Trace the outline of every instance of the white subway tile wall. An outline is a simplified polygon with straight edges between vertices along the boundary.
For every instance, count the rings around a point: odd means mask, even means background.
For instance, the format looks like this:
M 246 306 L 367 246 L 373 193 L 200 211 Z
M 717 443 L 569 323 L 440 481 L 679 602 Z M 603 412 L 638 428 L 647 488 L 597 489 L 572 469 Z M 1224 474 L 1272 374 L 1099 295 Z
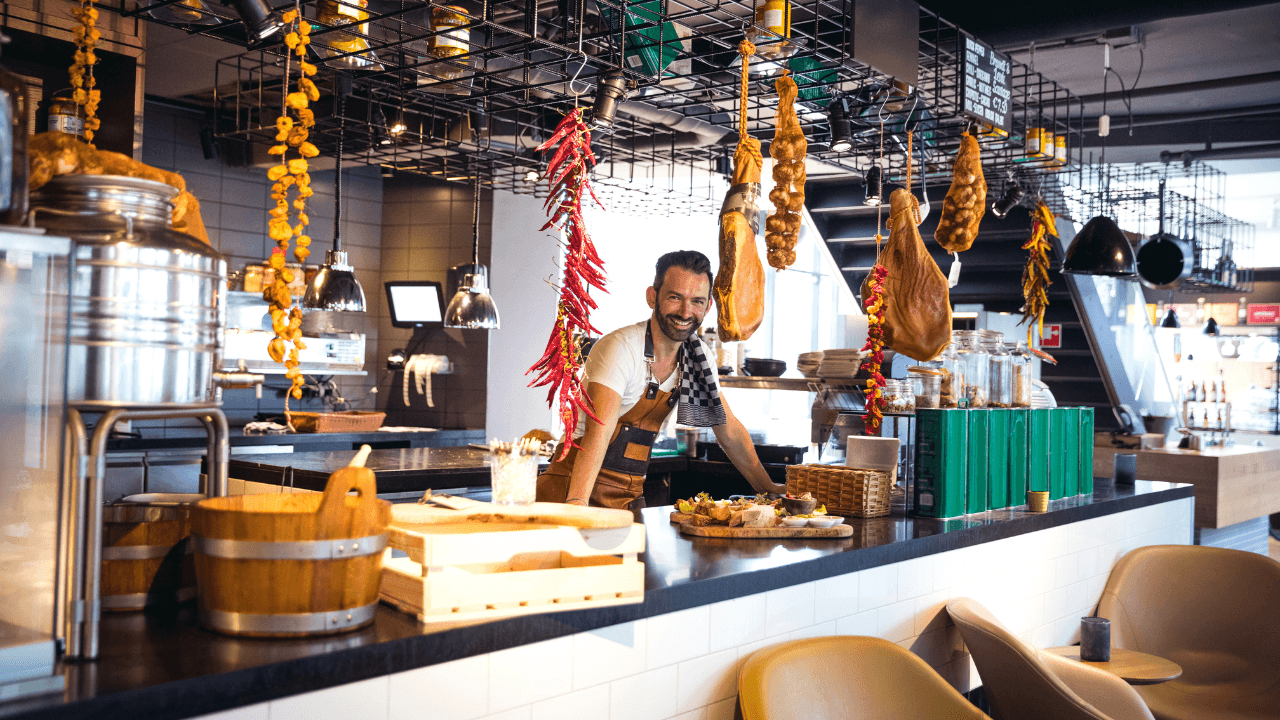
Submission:
M 1191 536 L 1193 501 L 1188 498 L 954 551 L 808 583 L 538 643 L 207 716 L 201 720 L 320 720 L 355 707 L 363 720 L 398 720 L 415 717 L 449 720 L 535 720 L 542 718 L 595 718 L 615 720 L 731 720 L 735 714 L 737 671 L 752 652 L 787 640 L 828 635 L 878 635 L 916 653 L 962 693 L 982 684 L 957 631 L 942 609 L 949 598 L 972 597 L 985 605 L 1020 638 L 1042 648 L 1078 642 L 1079 618 L 1093 612 L 1114 561 L 1134 548 L 1156 544 L 1189 544 Z

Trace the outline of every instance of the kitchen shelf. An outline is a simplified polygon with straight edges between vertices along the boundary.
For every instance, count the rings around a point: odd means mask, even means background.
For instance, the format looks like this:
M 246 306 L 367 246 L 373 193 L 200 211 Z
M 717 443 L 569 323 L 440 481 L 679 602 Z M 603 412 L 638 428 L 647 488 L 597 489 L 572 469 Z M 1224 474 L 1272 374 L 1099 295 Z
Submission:
M 757 377 L 733 375 L 724 375 L 719 378 L 721 387 L 734 388 L 776 390 L 811 392 L 814 379 L 804 378 Z

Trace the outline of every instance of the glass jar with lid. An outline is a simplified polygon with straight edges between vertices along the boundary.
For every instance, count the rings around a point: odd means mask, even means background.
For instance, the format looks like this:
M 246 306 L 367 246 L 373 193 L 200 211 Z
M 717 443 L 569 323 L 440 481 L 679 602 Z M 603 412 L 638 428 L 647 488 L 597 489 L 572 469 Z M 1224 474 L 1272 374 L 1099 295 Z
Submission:
M 882 391 L 885 402 L 883 413 L 887 415 L 908 415 L 914 413 L 915 408 L 913 387 L 911 383 L 905 380 L 886 379 L 884 387 Z
M 1032 366 L 1030 354 L 1025 343 L 1019 341 L 1016 345 L 1006 344 L 1006 348 L 1011 353 L 1012 399 L 1012 406 L 1016 408 L 1031 408 L 1032 382 Z
M 969 408 L 980 408 L 987 407 L 988 399 L 989 355 L 982 346 L 977 331 L 967 330 L 953 331 L 953 342 L 959 342 L 957 353 L 963 362 L 964 372 L 964 397 Z
M 941 408 L 941 391 L 944 374 L 940 369 L 919 367 L 910 371 L 909 380 L 912 385 L 915 408 L 919 409 L 926 408 Z
M 922 363 L 919 368 L 938 371 L 941 377 L 940 382 L 940 408 L 959 408 L 964 395 L 965 380 L 964 363 L 959 353 L 960 344 L 954 340 L 934 360 Z
M 1005 347 L 1002 333 L 989 330 L 982 330 L 979 335 L 983 347 L 989 355 L 988 406 L 994 408 L 1012 408 L 1012 356 Z

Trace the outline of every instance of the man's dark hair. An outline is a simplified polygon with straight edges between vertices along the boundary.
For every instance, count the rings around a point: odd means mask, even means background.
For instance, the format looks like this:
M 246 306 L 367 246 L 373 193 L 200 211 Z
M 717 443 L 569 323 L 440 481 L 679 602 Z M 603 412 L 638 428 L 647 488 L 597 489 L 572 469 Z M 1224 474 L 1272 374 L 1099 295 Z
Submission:
M 710 284 L 715 282 L 710 270 L 710 261 L 702 252 L 687 250 L 672 252 L 662 255 L 657 261 L 655 279 L 653 285 L 655 292 L 660 291 L 667 270 L 673 267 L 677 267 L 696 274 L 706 274 Z

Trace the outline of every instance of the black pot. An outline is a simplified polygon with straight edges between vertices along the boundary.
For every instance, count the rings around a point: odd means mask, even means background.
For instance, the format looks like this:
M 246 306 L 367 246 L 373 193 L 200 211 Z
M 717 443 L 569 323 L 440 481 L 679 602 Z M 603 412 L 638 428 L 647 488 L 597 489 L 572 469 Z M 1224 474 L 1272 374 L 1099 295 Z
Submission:
M 776 377 L 780 376 L 785 372 L 787 365 L 785 361 L 771 359 L 751 358 L 746 358 L 743 363 L 743 368 L 746 373 L 751 376 L 764 377 Z
M 1139 278 L 1144 285 L 1156 289 L 1172 289 L 1191 275 L 1195 264 L 1196 255 L 1190 243 L 1182 240 L 1171 234 L 1160 233 L 1143 242 L 1137 252 L 1137 271 Z

